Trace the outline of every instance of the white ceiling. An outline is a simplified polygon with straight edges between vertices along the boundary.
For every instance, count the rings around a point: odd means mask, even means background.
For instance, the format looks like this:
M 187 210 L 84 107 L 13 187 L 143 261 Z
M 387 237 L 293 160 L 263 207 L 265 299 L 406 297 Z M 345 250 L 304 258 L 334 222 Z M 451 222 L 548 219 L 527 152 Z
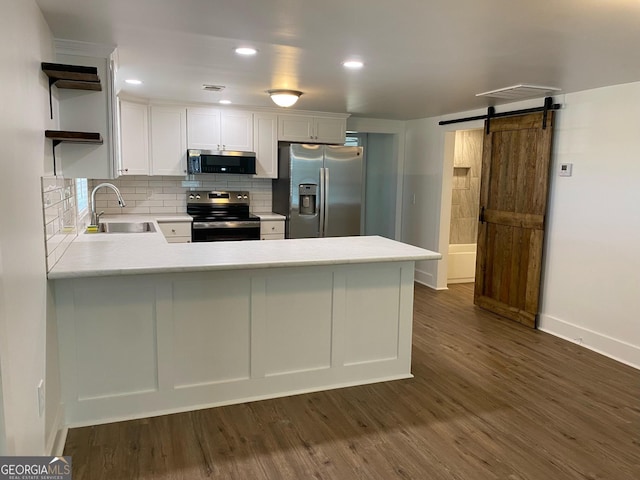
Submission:
M 414 119 L 489 106 L 490 99 L 474 97 L 477 93 L 521 83 L 560 87 L 564 93 L 640 80 L 640 0 L 387 0 L 37 0 L 55 38 L 117 45 L 119 58 L 118 89 L 137 96 L 214 104 L 225 97 L 236 105 L 273 106 L 265 91 L 274 88 L 295 88 L 305 93 L 293 109 L 350 113 L 357 116 L 394 119 Z M 347 71 L 340 63 L 347 58 L 360 58 L 366 65 L 361 71 Z M 232 50 L 247 44 L 260 50 L 257 57 L 241 58 Z M 201 89 L 203 83 L 227 86 L 223 92 L 206 92 Z M 145 84 L 135 87 L 124 84 L 124 78 L 140 78 Z

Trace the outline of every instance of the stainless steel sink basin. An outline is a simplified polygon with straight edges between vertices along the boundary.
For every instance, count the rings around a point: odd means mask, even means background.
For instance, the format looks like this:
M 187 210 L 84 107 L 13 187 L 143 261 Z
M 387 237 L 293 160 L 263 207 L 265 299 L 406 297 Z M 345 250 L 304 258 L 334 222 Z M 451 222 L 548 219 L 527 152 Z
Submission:
M 152 222 L 105 222 L 98 225 L 98 232 L 103 233 L 139 233 L 154 232 L 156 231 L 155 226 Z

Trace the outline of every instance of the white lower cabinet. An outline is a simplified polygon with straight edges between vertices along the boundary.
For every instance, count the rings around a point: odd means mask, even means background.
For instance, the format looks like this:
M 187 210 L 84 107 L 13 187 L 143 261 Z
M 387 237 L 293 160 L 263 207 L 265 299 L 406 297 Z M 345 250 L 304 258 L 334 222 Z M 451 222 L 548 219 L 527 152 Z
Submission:
M 168 243 L 191 243 L 191 222 L 163 222 L 159 221 L 158 224 Z
M 260 232 L 261 240 L 276 240 L 285 238 L 285 231 L 284 220 L 261 220 Z

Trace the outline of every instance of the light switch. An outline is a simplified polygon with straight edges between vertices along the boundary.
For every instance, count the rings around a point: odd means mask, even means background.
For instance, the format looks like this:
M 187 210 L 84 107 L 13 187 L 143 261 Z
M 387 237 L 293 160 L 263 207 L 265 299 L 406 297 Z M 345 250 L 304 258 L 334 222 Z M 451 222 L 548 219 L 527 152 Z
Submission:
M 573 164 L 571 163 L 561 163 L 560 166 L 559 172 L 559 176 L 563 176 L 568 177 L 572 176 L 572 168 Z

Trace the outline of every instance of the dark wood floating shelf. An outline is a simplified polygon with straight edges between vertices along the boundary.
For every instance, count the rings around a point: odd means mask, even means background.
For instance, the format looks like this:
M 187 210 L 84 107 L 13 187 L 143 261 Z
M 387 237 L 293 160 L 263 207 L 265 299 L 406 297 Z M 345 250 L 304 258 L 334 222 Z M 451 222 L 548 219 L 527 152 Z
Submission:
M 61 143 L 73 143 L 90 144 L 99 145 L 104 143 L 100 133 L 88 132 L 63 131 L 51 130 L 45 130 L 45 137 L 52 140 L 53 170 L 54 176 L 57 175 L 55 149 L 55 147 Z
M 45 130 L 45 137 L 52 140 L 55 146 L 60 143 L 64 142 L 69 143 L 81 143 L 102 144 L 103 140 L 100 134 L 101 133 L 85 132 L 63 131 L 49 130 Z
M 50 78 L 50 85 L 55 85 L 59 88 L 88 90 L 97 91 L 102 91 L 100 79 L 97 73 L 97 68 L 93 67 L 69 65 L 43 62 L 41 65 L 43 72 Z
M 97 73 L 97 68 L 95 67 L 70 65 L 53 63 L 41 62 L 42 71 L 49 77 L 49 87 L 50 115 L 53 120 L 53 109 L 51 91 L 51 87 L 55 84 L 58 88 L 79 90 L 98 91 L 102 91 L 100 79 Z

